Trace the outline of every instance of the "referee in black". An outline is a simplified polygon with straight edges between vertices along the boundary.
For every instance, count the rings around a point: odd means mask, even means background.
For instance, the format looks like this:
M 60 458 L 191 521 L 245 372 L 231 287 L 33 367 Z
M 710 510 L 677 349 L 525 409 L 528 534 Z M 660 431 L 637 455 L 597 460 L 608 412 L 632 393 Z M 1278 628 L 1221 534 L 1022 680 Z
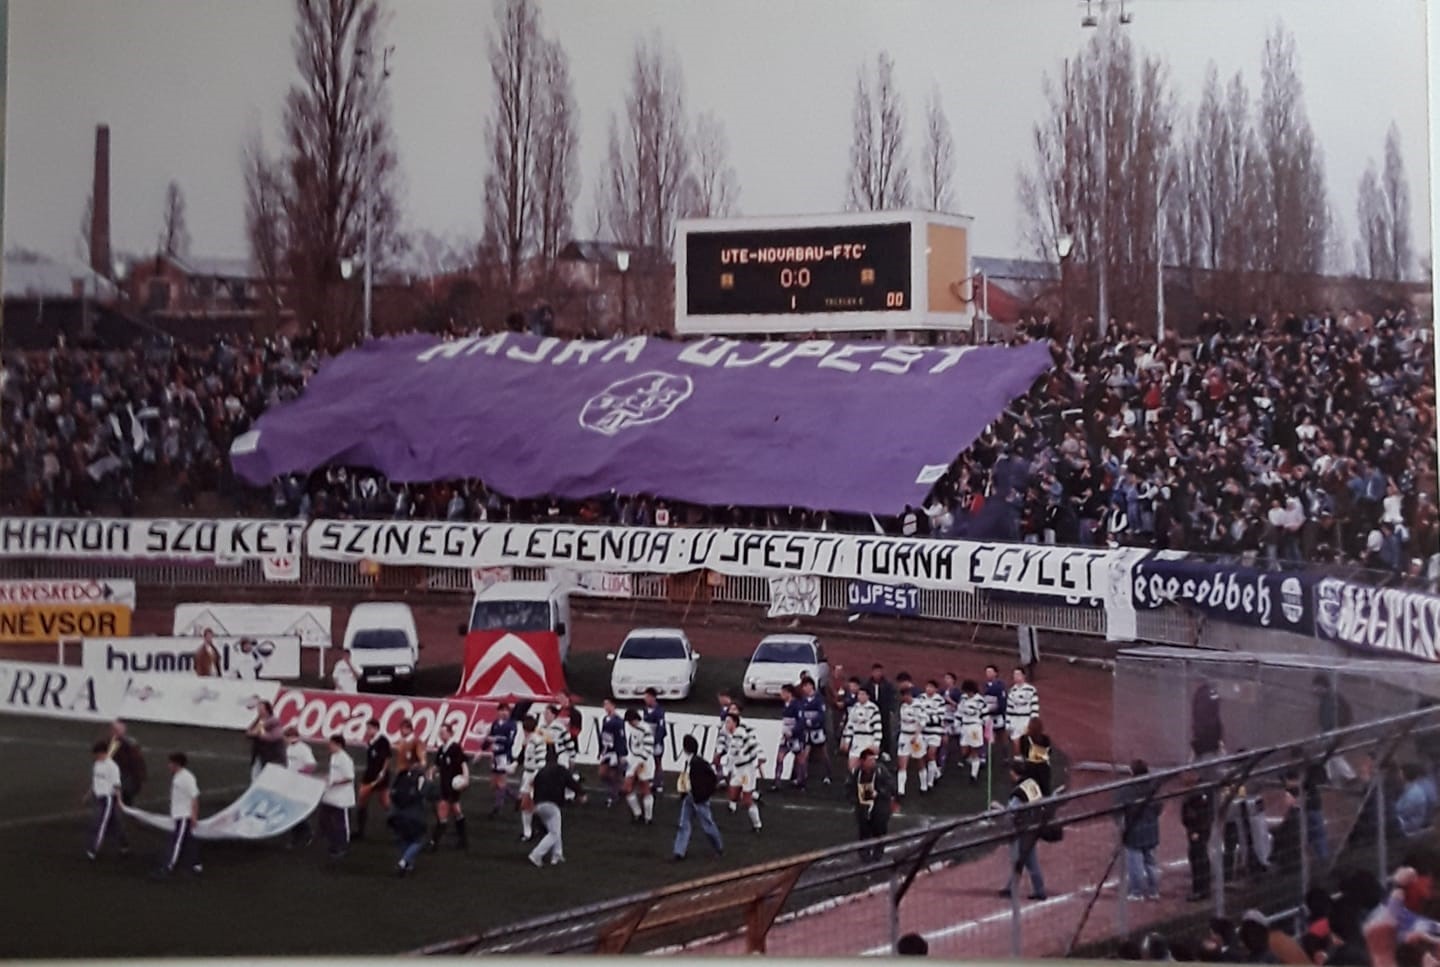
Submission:
M 356 827 L 350 839 L 358 841 L 364 839 L 367 824 L 369 800 L 377 795 L 383 808 L 388 812 L 390 805 L 390 774 L 391 746 L 389 740 L 380 731 L 378 720 L 372 719 L 366 723 L 364 734 L 366 742 L 366 759 L 357 797 L 358 806 Z

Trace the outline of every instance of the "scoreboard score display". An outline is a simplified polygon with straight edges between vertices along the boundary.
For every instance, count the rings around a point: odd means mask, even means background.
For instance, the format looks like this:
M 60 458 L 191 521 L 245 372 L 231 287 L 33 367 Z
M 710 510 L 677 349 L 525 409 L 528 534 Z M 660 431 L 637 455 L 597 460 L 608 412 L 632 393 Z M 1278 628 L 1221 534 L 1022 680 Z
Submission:
M 689 316 L 788 313 L 843 313 L 906 309 L 911 299 L 911 227 L 908 223 L 769 230 L 720 231 L 690 236 L 685 256 L 688 287 L 685 297 Z
M 680 222 L 676 243 L 676 331 L 680 334 L 762 333 L 968 328 L 973 312 L 970 304 L 968 247 L 969 218 L 910 212 L 877 212 L 815 217 L 691 220 Z

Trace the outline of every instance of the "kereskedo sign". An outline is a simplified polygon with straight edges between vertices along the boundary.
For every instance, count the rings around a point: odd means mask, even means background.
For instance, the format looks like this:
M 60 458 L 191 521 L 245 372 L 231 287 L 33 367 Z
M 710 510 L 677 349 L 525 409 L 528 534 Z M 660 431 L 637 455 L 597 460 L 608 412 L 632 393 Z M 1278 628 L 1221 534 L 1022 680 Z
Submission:
M 97 672 L 132 674 L 195 674 L 196 655 L 204 639 L 200 637 L 155 637 L 89 638 L 82 642 L 82 667 Z M 300 640 L 297 635 L 253 637 L 250 652 L 241 649 L 239 636 L 215 637 L 214 643 L 220 656 L 219 671 L 221 677 L 278 679 L 287 680 L 298 678 L 300 673 Z

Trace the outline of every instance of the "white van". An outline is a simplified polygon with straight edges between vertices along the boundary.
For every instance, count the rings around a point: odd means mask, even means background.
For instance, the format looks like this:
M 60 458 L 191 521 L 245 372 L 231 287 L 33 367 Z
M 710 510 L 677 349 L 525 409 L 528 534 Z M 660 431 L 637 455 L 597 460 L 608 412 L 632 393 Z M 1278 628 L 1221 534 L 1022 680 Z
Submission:
M 362 688 L 366 685 L 397 685 L 408 691 L 413 689 L 415 671 L 419 662 L 420 643 L 416 623 L 410 606 L 402 603 L 362 603 L 352 607 L 345 631 L 344 648 Z
M 556 582 L 542 581 L 500 581 L 482 590 L 474 597 L 468 624 L 460 627 L 461 635 L 476 631 L 550 632 L 558 636 L 561 665 L 567 664 L 570 647 L 570 606 L 568 590 Z

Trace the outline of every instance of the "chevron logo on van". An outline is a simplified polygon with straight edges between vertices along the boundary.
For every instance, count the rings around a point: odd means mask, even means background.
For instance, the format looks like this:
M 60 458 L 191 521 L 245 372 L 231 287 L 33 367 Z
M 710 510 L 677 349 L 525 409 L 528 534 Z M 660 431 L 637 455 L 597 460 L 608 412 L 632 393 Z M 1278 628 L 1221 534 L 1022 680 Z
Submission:
M 490 699 L 513 698 L 548 698 L 566 688 L 560 667 L 558 635 L 548 632 L 524 632 L 488 631 L 470 633 L 466 639 L 465 668 L 457 695 L 469 698 Z

